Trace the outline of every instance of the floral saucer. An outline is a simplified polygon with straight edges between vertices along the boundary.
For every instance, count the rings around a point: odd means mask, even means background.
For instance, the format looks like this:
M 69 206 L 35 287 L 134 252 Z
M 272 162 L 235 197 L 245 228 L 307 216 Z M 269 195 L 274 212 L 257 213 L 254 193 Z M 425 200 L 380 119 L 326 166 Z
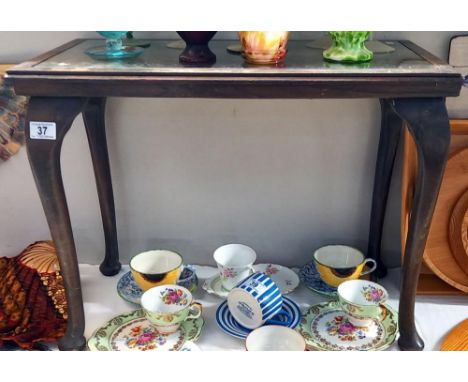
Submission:
M 272 264 L 255 264 L 253 267 L 255 272 L 261 272 L 270 277 L 279 288 L 282 295 L 288 294 L 289 293 L 296 289 L 299 284 L 299 278 L 297 274 L 292 270 L 286 267 L 280 265 Z
M 225 332 L 230 335 L 241 339 L 245 339 L 252 330 L 244 327 L 239 324 L 235 319 L 230 312 L 226 301 L 225 301 L 218 306 L 216 313 L 216 321 L 219 327 Z M 295 302 L 290 299 L 286 297 L 283 297 L 283 309 L 288 312 L 292 319 L 289 327 L 294 328 L 298 325 L 301 319 L 301 313 L 300 309 Z M 280 320 L 283 320 L 282 316 L 277 318 Z
M 223 298 L 227 298 L 229 291 L 222 286 L 221 279 L 219 273 L 217 273 L 217 274 L 205 280 L 205 281 L 202 287 L 205 291 L 211 294 L 217 295 L 219 297 Z
M 117 291 L 120 297 L 128 302 L 139 305 L 141 296 L 144 292 L 142 290 L 135 281 L 130 270 L 120 278 L 117 284 Z M 198 279 L 196 275 L 195 268 L 190 265 L 185 265 L 177 284 L 186 288 L 192 293 L 196 291 L 198 284 Z
M 317 270 L 316 269 L 314 261 L 311 261 L 301 268 L 299 272 L 299 277 L 302 283 L 308 288 L 320 294 L 330 297 L 337 297 L 337 288 L 332 287 L 326 284 L 321 278 Z
M 303 316 L 300 324 L 298 328 L 299 333 L 305 338 L 308 350 L 344 350 L 348 351 L 379 350 L 384 350 L 391 346 L 395 341 L 398 331 L 398 313 L 387 305 L 383 305 L 387 310 L 387 314 L 383 321 L 375 320 L 367 327 L 359 327 L 355 326 L 348 321 L 344 312 L 341 308 L 338 301 L 331 301 L 312 306 Z
M 126 314 L 122 314 L 113 318 L 102 327 L 96 330 L 92 336 L 88 341 L 88 349 L 92 351 L 101 351 L 162 350 L 175 351 L 184 350 L 186 344 L 190 341 L 196 341 L 200 335 L 205 320 L 201 317 L 193 320 L 187 320 L 183 322 L 178 330 L 174 333 L 166 335 L 160 334 L 153 328 L 145 317 L 144 311 L 140 309 Z M 186 349 L 191 345 L 187 345 Z

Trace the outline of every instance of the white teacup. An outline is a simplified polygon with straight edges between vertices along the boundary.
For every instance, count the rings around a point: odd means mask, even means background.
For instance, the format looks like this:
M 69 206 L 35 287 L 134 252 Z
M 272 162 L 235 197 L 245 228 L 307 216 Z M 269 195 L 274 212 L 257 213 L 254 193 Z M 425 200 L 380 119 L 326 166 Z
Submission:
M 214 260 L 216 261 L 220 276 L 222 285 L 226 290 L 230 290 L 254 272 L 253 265 L 257 257 L 255 251 L 251 248 L 245 245 L 239 244 L 229 244 L 218 248 L 214 253 Z
M 287 327 L 274 325 L 267 325 L 254 330 L 246 337 L 246 351 L 306 351 L 306 344 L 304 339 L 297 331 Z

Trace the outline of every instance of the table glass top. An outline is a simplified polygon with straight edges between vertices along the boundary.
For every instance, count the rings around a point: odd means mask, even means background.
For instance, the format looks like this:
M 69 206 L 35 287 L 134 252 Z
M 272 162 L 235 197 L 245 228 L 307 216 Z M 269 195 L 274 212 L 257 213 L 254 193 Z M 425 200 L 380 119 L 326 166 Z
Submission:
M 424 75 L 433 75 L 443 73 L 454 73 L 450 66 L 443 64 L 433 64 L 406 47 L 403 43 L 396 41 L 388 41 L 384 43 L 396 49 L 389 53 L 375 53 L 374 58 L 370 63 L 358 64 L 344 64 L 325 62 L 322 57 L 322 49 L 309 47 L 310 41 L 289 41 L 288 46 L 288 53 L 284 62 L 277 66 L 260 66 L 247 64 L 241 55 L 228 52 L 227 47 L 238 44 L 236 40 L 215 40 L 210 42 L 210 47 L 217 57 L 216 63 L 209 67 L 195 67 L 185 66 L 179 63 L 178 57 L 182 50 L 167 47 L 169 40 L 149 40 L 152 44 L 137 58 L 113 61 L 100 61 L 87 56 L 84 52 L 88 48 L 99 45 L 103 45 L 104 40 L 84 40 L 64 51 L 24 69 L 20 69 L 17 73 L 21 72 L 53 74 L 98 75 L 102 74 L 113 75 L 175 75 L 228 76 L 268 76 L 272 75 L 297 76 L 321 75 L 325 76 L 334 75 L 351 75 L 355 74 L 370 75 L 399 75 L 403 74 Z

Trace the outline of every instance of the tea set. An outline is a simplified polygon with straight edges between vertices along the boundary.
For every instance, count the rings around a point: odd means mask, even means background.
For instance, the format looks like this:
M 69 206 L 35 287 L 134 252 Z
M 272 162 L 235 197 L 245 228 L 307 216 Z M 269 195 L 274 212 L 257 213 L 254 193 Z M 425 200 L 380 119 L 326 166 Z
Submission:
M 227 244 L 216 249 L 212 255 L 218 270 L 216 275 L 204 281 L 203 290 L 225 300 L 217 308 L 215 318 L 220 329 L 229 335 L 245 341 L 245 350 L 284 350 L 293 351 L 316 350 L 384 350 L 394 342 L 398 332 L 398 313 L 386 304 L 388 293 L 381 285 L 361 278 L 376 269 L 375 261 L 367 258 L 357 249 L 346 246 L 333 245 L 320 248 L 315 251 L 312 262 L 305 265 L 298 273 L 284 266 L 272 264 L 255 264 L 257 256 L 253 249 L 243 244 Z M 141 305 L 140 309 L 114 318 L 95 332 L 88 342 L 89 350 L 187 350 L 200 335 L 204 324 L 202 304 L 194 301 L 192 293 L 197 289 L 198 279 L 193 266 L 183 264 L 182 256 L 175 252 L 166 250 L 154 250 L 141 253 L 133 257 L 130 262 L 130 271 L 122 276 L 117 285 L 118 294 L 127 301 Z M 304 314 L 293 300 L 284 295 L 296 289 L 300 281 L 311 289 L 328 296 L 333 300 L 311 306 Z M 363 270 L 367 264 L 371 265 L 369 269 Z

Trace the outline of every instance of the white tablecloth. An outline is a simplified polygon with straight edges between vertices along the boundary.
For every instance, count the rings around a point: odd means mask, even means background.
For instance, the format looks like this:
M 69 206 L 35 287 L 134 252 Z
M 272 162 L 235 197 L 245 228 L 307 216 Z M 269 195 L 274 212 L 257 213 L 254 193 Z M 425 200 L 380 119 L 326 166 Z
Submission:
M 97 266 L 81 264 L 80 269 L 86 322 L 85 335 L 88 339 L 95 330 L 103 325 L 114 316 L 137 309 L 138 307 L 125 301 L 117 294 L 116 285 L 121 276 L 128 271 L 128 266 L 124 266 L 118 275 L 111 277 L 102 276 Z M 417 296 L 416 307 L 416 321 L 419 331 L 425 342 L 425 350 L 438 350 L 442 340 L 451 328 L 468 317 L 468 296 L 447 296 L 435 297 Z M 205 325 L 197 344 L 201 350 L 244 350 L 244 341 L 230 336 L 221 330 L 217 325 L 214 317 L 217 307 L 223 300 L 204 291 L 202 287 L 204 280 L 217 272 L 214 267 L 202 266 L 195 267 L 199 278 L 199 287 L 194 296 L 196 300 L 202 303 Z M 326 297 L 320 295 L 301 285 L 288 296 L 297 303 L 303 312 L 310 306 L 319 302 L 326 301 Z M 389 292 L 389 304 L 398 310 L 400 269 L 392 269 L 387 277 L 379 281 Z M 396 342 L 390 350 L 399 350 Z

